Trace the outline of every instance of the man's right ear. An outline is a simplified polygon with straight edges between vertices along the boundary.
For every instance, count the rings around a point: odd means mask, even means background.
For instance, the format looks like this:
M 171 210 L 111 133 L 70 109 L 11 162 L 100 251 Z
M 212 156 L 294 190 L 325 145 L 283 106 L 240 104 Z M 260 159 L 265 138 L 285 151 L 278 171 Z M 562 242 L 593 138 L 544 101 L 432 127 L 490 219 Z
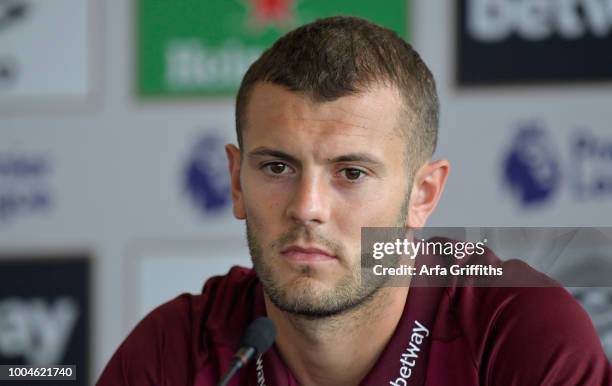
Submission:
M 233 204 L 233 213 L 235 218 L 240 219 L 246 219 L 246 214 L 244 206 L 243 196 L 240 178 L 241 156 L 240 150 L 234 144 L 227 144 L 225 147 L 226 153 L 228 160 Z

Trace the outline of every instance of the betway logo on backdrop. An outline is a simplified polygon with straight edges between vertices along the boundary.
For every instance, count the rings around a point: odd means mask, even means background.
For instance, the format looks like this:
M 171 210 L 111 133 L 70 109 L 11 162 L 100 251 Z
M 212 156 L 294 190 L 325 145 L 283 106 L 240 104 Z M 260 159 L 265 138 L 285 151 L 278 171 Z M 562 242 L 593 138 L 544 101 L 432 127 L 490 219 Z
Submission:
M 9 253 L 0 250 L 0 365 L 26 365 L 48 367 L 63 364 L 76 365 L 77 381 L 70 382 L 70 386 L 83 386 L 89 384 L 90 333 L 91 305 L 93 300 L 90 293 L 91 259 L 87 254 L 60 253 L 53 252 L 31 255 Z
M 459 84 L 470 85 L 521 82 L 547 82 L 612 79 L 612 0 L 461 0 L 458 4 L 458 66 L 457 75 Z
M 554 146 L 549 132 L 546 126 L 540 123 L 528 123 L 520 125 L 507 149 L 502 162 L 501 172 L 504 182 L 516 200 L 521 206 L 529 208 L 538 207 L 553 201 L 562 190 L 567 190 L 577 202 L 597 201 L 606 200 L 612 203 L 612 136 L 603 136 L 590 130 L 578 129 L 571 135 L 561 140 L 561 146 Z
M 246 70 L 253 61 L 282 34 L 300 25 L 322 17 L 340 14 L 360 16 L 392 29 L 407 38 L 408 0 L 386 0 L 384 6 L 369 0 L 262 0 L 216 1 L 186 0 L 176 1 L 138 0 L 138 51 L 137 70 L 138 88 L 140 96 L 225 95 L 234 95 Z

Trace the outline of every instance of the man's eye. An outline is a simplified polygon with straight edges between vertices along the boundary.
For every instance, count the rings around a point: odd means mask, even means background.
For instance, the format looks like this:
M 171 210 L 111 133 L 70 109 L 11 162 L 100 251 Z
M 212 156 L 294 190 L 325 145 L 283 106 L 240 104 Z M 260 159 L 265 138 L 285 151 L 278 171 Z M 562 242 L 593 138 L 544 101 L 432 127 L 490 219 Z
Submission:
M 341 173 L 343 173 L 345 178 L 350 181 L 358 181 L 362 179 L 362 178 L 366 176 L 366 174 L 363 170 L 352 168 L 346 168 L 341 171 Z
M 274 175 L 280 175 L 285 174 L 289 171 L 289 167 L 285 164 L 281 162 L 271 162 L 273 163 L 268 163 L 264 165 L 263 164 L 263 169 L 267 174 Z

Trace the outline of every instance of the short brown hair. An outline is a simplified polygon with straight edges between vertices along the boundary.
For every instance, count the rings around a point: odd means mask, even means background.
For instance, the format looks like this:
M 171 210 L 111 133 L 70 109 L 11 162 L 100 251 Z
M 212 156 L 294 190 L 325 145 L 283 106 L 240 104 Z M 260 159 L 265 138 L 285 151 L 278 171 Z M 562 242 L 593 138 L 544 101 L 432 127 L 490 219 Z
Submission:
M 286 34 L 278 40 L 251 65 L 242 80 L 236 102 L 236 131 L 239 145 L 242 150 L 242 130 L 245 126 L 245 113 L 250 94 L 256 82 L 268 82 L 283 86 L 292 91 L 303 93 L 317 101 L 324 102 L 365 91 L 373 84 L 380 83 L 396 87 L 404 99 L 406 124 L 402 126 L 411 150 L 407 158 L 412 160 L 413 167 L 431 157 L 436 147 L 439 116 L 439 104 L 433 76 L 416 51 L 393 31 L 357 17 L 338 16 L 321 19 L 302 26 Z

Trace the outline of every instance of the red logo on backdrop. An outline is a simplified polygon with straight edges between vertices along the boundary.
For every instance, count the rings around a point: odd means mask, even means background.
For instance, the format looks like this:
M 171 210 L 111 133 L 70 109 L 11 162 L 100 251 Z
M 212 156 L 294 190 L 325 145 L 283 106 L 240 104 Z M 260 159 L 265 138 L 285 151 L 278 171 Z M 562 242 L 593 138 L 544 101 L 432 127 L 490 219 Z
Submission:
M 258 29 L 260 29 L 271 26 L 274 27 L 284 29 L 290 28 L 294 23 L 295 17 L 295 6 L 296 0 L 246 0 L 250 8 L 250 24 Z

